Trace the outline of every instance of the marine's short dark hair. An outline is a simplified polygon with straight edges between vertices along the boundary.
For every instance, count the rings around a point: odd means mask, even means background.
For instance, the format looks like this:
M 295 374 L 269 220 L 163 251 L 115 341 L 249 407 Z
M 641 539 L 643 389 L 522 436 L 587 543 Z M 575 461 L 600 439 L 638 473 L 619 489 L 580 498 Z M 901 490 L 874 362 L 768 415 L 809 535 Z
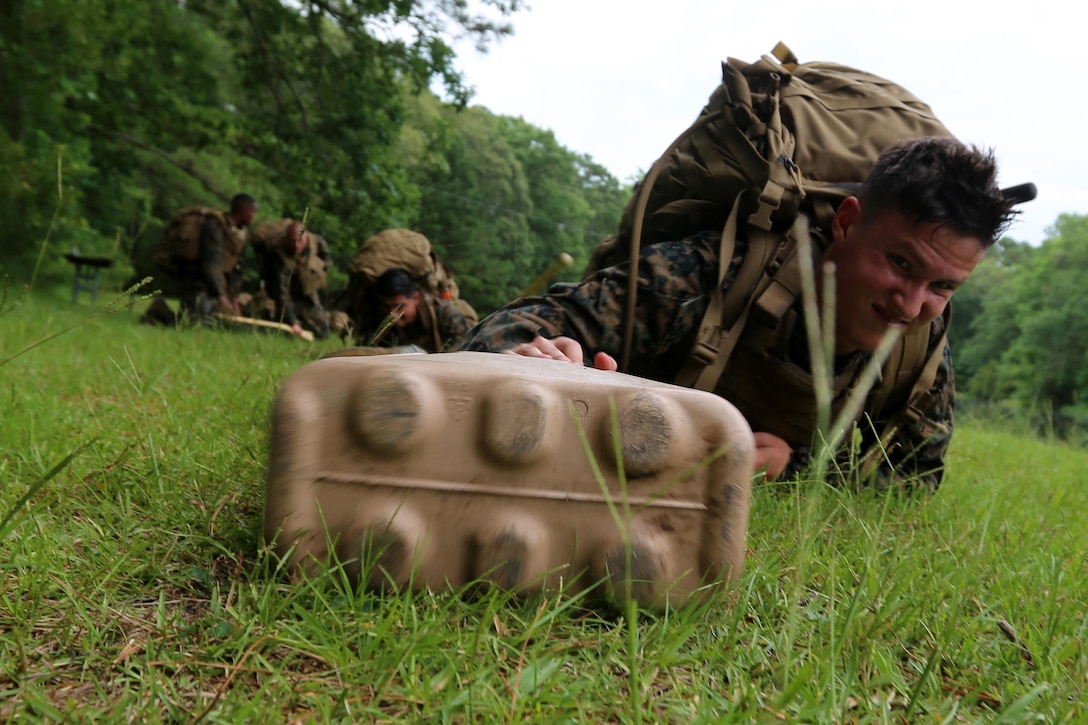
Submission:
M 251 196 L 245 193 L 240 193 L 233 196 L 230 202 L 230 210 L 232 213 L 240 211 L 244 208 L 255 208 L 257 204 L 256 200 Z
M 858 194 L 863 214 L 897 211 L 919 222 L 936 223 L 964 236 L 977 237 L 987 248 L 1005 231 L 1018 212 L 1013 209 L 1013 202 L 1002 193 L 997 183 L 997 169 L 993 150 L 981 150 L 950 137 L 923 137 L 900 142 L 884 151 L 875 163 Z
M 387 298 L 402 296 L 409 297 L 415 293 L 417 289 L 415 282 L 409 273 L 401 268 L 390 268 L 381 274 L 375 282 L 375 291 L 380 297 Z

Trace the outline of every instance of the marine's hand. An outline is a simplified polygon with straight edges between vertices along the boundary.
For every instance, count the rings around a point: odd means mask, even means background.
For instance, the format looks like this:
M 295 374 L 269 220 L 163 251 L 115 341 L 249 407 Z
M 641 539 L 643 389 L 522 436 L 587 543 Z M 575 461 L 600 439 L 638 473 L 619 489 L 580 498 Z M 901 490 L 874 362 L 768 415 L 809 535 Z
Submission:
M 788 443 L 774 434 L 763 432 L 755 432 L 754 436 L 756 445 L 756 470 L 765 472 L 767 480 L 777 480 L 785 470 L 793 452 Z
M 538 335 L 531 342 L 521 344 L 509 350 L 504 351 L 504 353 L 528 357 L 551 359 L 580 364 L 584 363 L 583 351 L 580 344 L 571 338 L 563 337 L 548 339 Z
M 304 332 L 300 324 L 297 322 L 291 326 L 291 330 L 293 334 L 297 336 L 302 337 Z
M 538 336 L 529 343 L 523 343 L 503 353 L 537 358 L 552 359 L 581 365 L 585 364 L 583 349 L 579 342 L 569 337 L 558 337 L 551 339 Z M 593 361 L 593 367 L 603 370 L 616 370 L 618 366 L 613 358 L 605 353 L 601 352 L 595 355 Z
M 227 313 L 233 314 L 234 308 L 231 299 L 225 294 L 218 295 L 217 302 L 220 310 Z

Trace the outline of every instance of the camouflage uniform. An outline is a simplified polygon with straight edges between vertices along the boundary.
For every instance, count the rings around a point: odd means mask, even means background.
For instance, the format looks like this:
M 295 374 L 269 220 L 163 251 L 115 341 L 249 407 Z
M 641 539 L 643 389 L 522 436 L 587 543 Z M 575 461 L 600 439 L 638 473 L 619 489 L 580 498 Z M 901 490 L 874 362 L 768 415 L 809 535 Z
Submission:
M 435 297 L 421 290 L 417 317 L 413 323 L 403 328 L 391 326 L 382 333 L 374 345 L 382 347 L 417 346 L 428 352 L 439 352 L 456 348 L 468 332 L 469 326 L 463 313 L 453 300 Z
M 643 248 L 639 262 L 638 298 L 629 373 L 670 383 L 689 356 L 716 281 L 719 232 L 705 232 L 682 242 L 660 243 Z M 623 323 L 629 265 L 623 264 L 601 270 L 583 283 L 554 285 L 547 295 L 520 299 L 484 319 L 470 332 L 461 349 L 499 352 L 530 341 L 539 335 L 548 338 L 566 336 L 581 342 L 588 359 L 599 350 L 619 359 L 623 341 Z M 875 474 L 879 485 L 897 480 L 936 489 L 941 480 L 943 461 L 952 431 L 954 404 L 954 388 L 950 352 L 945 346 L 944 357 L 921 419 L 904 425 L 886 446 L 888 460 L 881 460 Z M 791 343 L 787 359 L 806 370 L 810 364 L 803 324 L 794 330 L 801 337 Z M 881 432 L 892 411 L 869 413 L 874 425 L 862 424 L 862 451 L 876 441 L 874 430 Z M 796 446 L 785 476 L 796 476 L 808 466 L 809 450 Z M 747 250 L 740 239 L 722 288 L 731 285 Z M 944 324 L 940 317 L 930 328 L 930 353 L 942 339 Z M 836 360 L 836 370 L 859 363 L 859 353 Z M 842 451 L 840 472 L 848 471 L 853 457 L 851 451 Z
M 304 289 L 300 274 L 307 267 L 311 253 L 328 264 L 329 254 L 327 242 L 322 238 L 307 232 L 308 242 L 302 253 L 295 256 L 293 247 L 288 251 L 284 245 L 292 246 L 285 236 L 280 236 L 270 244 L 257 243 L 255 238 L 253 246 L 258 262 L 258 271 L 266 293 L 275 304 L 274 321 L 293 326 L 296 322 L 313 332 L 318 339 L 325 339 L 329 333 L 329 322 L 318 291 Z
M 228 215 L 205 214 L 200 227 L 198 257 L 194 259 L 172 258 L 168 266 L 159 265 L 167 278 L 163 287 L 166 294 L 178 297 L 182 312 L 194 319 L 207 322 L 218 307 L 217 298 L 224 293 L 231 299 L 236 299 L 241 290 L 244 258 L 245 238 L 244 232 L 233 234 L 225 225 L 230 223 Z

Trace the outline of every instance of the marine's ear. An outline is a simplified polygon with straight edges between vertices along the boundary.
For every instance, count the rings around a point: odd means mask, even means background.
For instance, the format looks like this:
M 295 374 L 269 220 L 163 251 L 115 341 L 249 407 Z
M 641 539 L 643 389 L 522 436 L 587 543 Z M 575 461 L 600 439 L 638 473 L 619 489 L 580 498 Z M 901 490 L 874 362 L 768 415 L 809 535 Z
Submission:
M 850 196 L 842 201 L 836 211 L 832 221 L 832 236 L 834 242 L 839 242 L 845 239 L 848 230 L 853 226 L 859 223 L 861 219 L 861 210 L 860 201 L 855 196 Z

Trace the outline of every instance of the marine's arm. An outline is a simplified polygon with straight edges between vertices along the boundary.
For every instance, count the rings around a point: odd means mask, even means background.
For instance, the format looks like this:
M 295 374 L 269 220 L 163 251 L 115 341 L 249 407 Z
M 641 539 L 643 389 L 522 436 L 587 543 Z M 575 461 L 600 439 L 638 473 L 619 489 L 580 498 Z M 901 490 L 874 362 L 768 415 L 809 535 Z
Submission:
M 227 276 L 228 271 L 224 269 L 223 256 L 223 250 L 225 231 L 220 221 L 213 216 L 209 215 L 204 218 L 201 229 L 200 249 L 201 259 L 201 270 L 208 288 L 208 293 L 217 299 L 221 308 L 231 309 Z
M 290 293 L 290 282 L 294 269 L 274 252 L 269 255 L 273 262 L 273 266 L 275 271 L 270 280 L 266 281 L 266 285 L 269 295 L 275 302 L 280 321 L 293 327 L 298 323 L 293 299 Z
M 443 342 L 443 349 L 456 349 L 467 334 L 469 329 L 468 323 L 460 309 L 454 301 L 449 299 L 439 299 L 437 307 L 437 322 L 440 338 Z
M 638 295 L 630 372 L 661 380 L 670 379 L 689 350 L 692 337 L 702 319 L 717 270 L 717 234 L 696 236 L 684 242 L 656 244 L 644 249 L 639 260 Z M 591 279 L 575 285 L 557 285 L 546 295 L 520 299 L 487 317 L 471 330 L 461 348 L 467 350 L 502 352 L 533 341 L 538 336 L 550 339 L 565 337 L 578 341 L 586 360 L 601 352 L 618 359 L 623 343 L 623 313 L 627 290 L 629 265 L 624 264 L 601 270 Z

